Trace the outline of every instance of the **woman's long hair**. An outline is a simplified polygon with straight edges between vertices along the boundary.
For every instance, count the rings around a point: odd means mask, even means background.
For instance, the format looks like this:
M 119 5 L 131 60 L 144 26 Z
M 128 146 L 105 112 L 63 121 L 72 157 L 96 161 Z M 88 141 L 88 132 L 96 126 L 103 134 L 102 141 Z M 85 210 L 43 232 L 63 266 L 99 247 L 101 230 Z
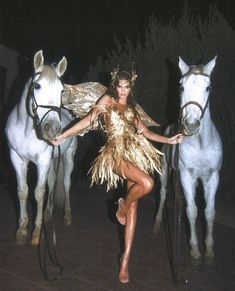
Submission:
M 106 92 L 106 94 L 112 96 L 117 102 L 119 98 L 118 96 L 117 87 L 119 83 L 120 80 L 124 80 L 130 82 L 131 90 L 129 95 L 127 99 L 127 104 L 133 107 L 134 108 L 136 104 L 135 98 L 134 96 L 135 92 L 134 87 L 134 83 L 130 81 L 132 77 L 130 73 L 126 71 L 119 71 L 117 74 L 115 79 L 113 80 L 112 81 L 111 85 L 109 86 Z

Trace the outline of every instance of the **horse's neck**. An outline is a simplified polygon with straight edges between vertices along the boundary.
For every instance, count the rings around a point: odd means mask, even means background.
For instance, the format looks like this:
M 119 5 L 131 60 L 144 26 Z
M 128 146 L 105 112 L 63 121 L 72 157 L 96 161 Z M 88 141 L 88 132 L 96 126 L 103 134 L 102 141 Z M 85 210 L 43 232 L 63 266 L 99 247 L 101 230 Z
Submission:
M 16 106 L 17 110 L 17 118 L 20 122 L 29 124 L 33 124 L 33 122 L 32 118 L 29 114 L 27 108 L 29 100 L 27 100 L 28 96 L 28 88 L 27 83 L 22 94 L 21 98 L 19 102 Z M 30 104 L 29 105 L 30 107 Z

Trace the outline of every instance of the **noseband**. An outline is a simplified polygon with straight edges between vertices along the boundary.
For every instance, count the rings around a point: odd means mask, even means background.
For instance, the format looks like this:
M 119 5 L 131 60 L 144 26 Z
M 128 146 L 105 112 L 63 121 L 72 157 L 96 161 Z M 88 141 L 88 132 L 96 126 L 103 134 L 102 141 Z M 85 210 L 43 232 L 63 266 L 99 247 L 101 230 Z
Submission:
M 181 107 L 180 114 L 180 120 L 182 120 L 182 116 L 183 110 L 184 109 L 188 106 L 192 104 L 193 105 L 197 106 L 200 110 L 201 111 L 200 120 L 204 117 L 205 112 L 209 102 L 209 98 L 208 98 L 204 107 L 204 109 L 198 102 L 194 101 L 190 101 L 186 103 Z
M 34 123 L 41 134 L 41 125 L 43 121 L 48 114 L 53 111 L 58 113 L 59 118 L 61 121 L 61 106 L 62 108 L 61 104 L 60 107 L 51 105 L 42 105 L 38 104 L 35 97 L 34 92 L 35 85 L 34 80 L 36 76 L 41 74 L 41 72 L 39 72 L 35 74 L 31 80 L 28 92 L 27 101 L 28 99 L 27 105 L 27 109 L 28 113 L 33 119 Z M 44 108 L 49 109 L 43 116 L 41 119 L 40 121 L 40 119 L 37 112 L 38 108 Z M 31 99 L 32 101 L 32 108 L 31 106 L 32 111 L 29 110 L 29 105 Z M 62 103 L 63 102 L 59 103 L 62 104 Z M 30 113 L 32 112 L 33 114 Z

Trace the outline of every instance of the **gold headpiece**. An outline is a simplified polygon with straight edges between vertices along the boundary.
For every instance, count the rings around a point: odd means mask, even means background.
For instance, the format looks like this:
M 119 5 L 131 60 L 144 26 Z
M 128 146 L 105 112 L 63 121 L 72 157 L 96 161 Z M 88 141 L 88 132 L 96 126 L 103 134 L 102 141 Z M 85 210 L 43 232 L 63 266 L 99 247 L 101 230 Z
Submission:
M 116 79 L 117 81 L 118 75 L 117 77 L 119 70 L 119 64 L 116 68 L 115 67 L 111 73 L 111 85 L 114 86 L 115 84 Z M 134 87 L 135 83 L 135 81 L 138 76 L 136 73 L 136 70 L 132 69 L 132 73 L 131 74 L 128 72 L 126 72 L 130 75 L 130 79 L 131 87 Z
M 131 78 L 131 86 L 132 86 L 136 85 L 134 83 L 138 76 L 136 73 L 136 70 L 132 69 Z
M 111 73 L 111 85 L 114 86 L 116 78 L 117 78 L 117 76 L 119 69 L 119 64 L 116 68 L 115 67 Z

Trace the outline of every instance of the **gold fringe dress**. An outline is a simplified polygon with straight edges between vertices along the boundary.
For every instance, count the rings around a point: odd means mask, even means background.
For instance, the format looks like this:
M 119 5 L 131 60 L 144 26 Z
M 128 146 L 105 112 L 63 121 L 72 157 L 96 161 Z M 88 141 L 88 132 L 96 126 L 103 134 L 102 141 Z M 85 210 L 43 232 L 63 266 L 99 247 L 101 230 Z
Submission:
M 128 161 L 139 168 L 147 174 L 153 174 L 155 170 L 161 175 L 161 157 L 162 153 L 153 146 L 144 136 L 140 131 L 136 130 L 135 123 L 136 117 L 138 114 L 134 108 L 128 105 L 126 106 L 124 111 L 119 109 L 114 105 L 108 106 L 103 106 L 101 110 L 105 121 L 105 129 L 107 136 L 107 141 L 104 146 L 100 149 L 98 157 L 95 160 L 91 170 L 91 186 L 95 183 L 98 184 L 107 183 L 107 191 L 118 186 L 118 182 L 123 182 L 125 177 L 121 177 L 115 173 L 115 169 L 119 169 L 121 173 L 120 162 L 124 160 Z M 103 105 L 95 105 L 99 107 Z

